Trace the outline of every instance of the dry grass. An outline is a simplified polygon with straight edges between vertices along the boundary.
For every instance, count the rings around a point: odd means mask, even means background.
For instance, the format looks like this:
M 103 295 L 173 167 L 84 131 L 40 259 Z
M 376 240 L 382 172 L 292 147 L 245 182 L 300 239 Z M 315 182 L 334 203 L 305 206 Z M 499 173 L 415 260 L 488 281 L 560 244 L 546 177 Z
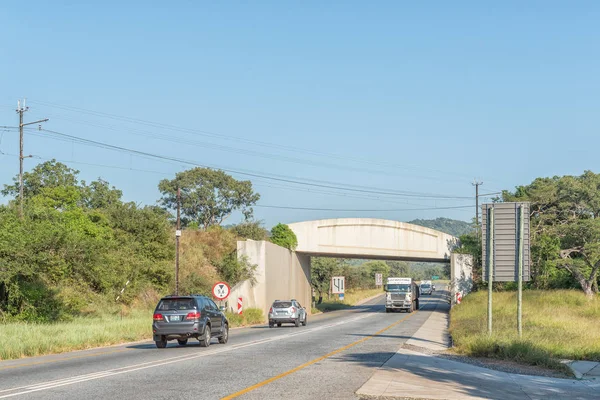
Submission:
M 343 301 L 334 298 L 339 296 L 337 295 L 332 295 L 330 300 L 325 299 L 321 304 L 317 304 L 315 309 L 313 309 L 313 315 L 315 311 L 320 312 L 325 312 L 338 310 L 348 308 L 356 304 L 360 301 L 367 298 L 374 296 L 378 294 L 384 294 L 382 287 L 377 289 L 365 289 L 351 290 L 345 293 L 345 297 Z
M 516 292 L 499 292 L 493 294 L 493 334 L 490 338 L 487 333 L 487 292 L 477 292 L 465 297 L 461 305 L 454 307 L 451 314 L 450 330 L 457 352 L 468 355 L 508 359 L 528 364 L 562 369 L 559 359 L 588 360 L 600 361 L 600 330 L 598 324 L 600 313 L 600 298 L 588 300 L 582 292 L 573 290 L 535 291 L 531 290 L 523 292 L 523 338 L 519 339 L 517 333 L 516 308 Z
M 122 319 L 120 314 L 89 318 L 77 318 L 72 321 L 52 324 L 22 323 L 17 322 L 0 324 L 0 360 L 14 359 L 86 349 L 135 341 L 152 339 L 152 310 L 128 310 Z M 243 317 L 227 313 L 231 327 L 243 326 L 266 321 L 260 309 L 245 309 Z

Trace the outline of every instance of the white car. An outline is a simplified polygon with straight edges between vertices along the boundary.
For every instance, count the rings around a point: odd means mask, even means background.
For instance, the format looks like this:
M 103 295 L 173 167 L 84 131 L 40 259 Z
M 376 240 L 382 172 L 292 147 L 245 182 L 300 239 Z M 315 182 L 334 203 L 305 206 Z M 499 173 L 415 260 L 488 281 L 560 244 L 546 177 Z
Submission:
M 421 294 L 426 295 L 424 294 L 431 295 L 432 295 L 433 291 L 433 288 L 431 283 L 422 283 L 420 286 Z

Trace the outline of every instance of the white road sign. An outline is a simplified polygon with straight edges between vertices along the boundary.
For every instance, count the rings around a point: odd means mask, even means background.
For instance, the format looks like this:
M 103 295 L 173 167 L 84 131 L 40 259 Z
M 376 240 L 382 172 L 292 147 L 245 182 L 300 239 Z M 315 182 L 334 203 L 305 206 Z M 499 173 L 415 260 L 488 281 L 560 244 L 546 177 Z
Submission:
M 228 284 L 224 282 L 217 282 L 213 287 L 212 292 L 214 297 L 219 300 L 223 300 L 227 298 L 229 296 L 230 292 L 230 288 Z
M 331 293 L 334 294 L 343 294 L 345 290 L 345 277 L 341 276 L 337 276 L 339 277 L 332 277 L 331 284 Z
M 376 273 L 375 276 L 375 281 L 376 286 L 381 286 L 383 285 L 382 274 L 380 273 Z

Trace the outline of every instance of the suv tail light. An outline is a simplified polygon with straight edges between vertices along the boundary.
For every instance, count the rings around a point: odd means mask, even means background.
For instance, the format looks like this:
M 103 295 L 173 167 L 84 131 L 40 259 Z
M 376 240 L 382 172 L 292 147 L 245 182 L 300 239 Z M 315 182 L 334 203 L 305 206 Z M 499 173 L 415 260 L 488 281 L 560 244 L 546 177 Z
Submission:
M 187 320 L 199 320 L 201 317 L 201 313 L 199 312 L 191 312 L 187 314 L 186 319 Z
M 296 308 L 295 307 L 291 307 L 291 312 L 292 314 L 296 313 Z
M 269 310 L 269 313 L 272 314 L 273 312 L 273 308 L 272 306 Z
M 153 316 L 153 320 L 156 321 L 162 321 L 164 319 L 162 314 L 158 313 L 155 313 Z

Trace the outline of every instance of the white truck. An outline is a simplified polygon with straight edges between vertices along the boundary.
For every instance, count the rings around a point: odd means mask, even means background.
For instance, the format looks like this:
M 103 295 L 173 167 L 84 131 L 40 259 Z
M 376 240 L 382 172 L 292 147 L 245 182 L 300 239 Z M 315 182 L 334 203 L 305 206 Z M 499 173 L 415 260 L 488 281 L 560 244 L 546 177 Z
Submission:
M 426 295 L 432 295 L 433 293 L 433 287 L 432 282 L 428 280 L 429 281 L 422 281 L 420 284 L 420 288 L 421 294 Z
M 396 310 L 405 310 L 411 313 L 419 308 L 419 289 L 412 278 L 407 278 L 392 277 L 388 278 L 385 286 L 386 296 L 386 312 L 390 312 Z

